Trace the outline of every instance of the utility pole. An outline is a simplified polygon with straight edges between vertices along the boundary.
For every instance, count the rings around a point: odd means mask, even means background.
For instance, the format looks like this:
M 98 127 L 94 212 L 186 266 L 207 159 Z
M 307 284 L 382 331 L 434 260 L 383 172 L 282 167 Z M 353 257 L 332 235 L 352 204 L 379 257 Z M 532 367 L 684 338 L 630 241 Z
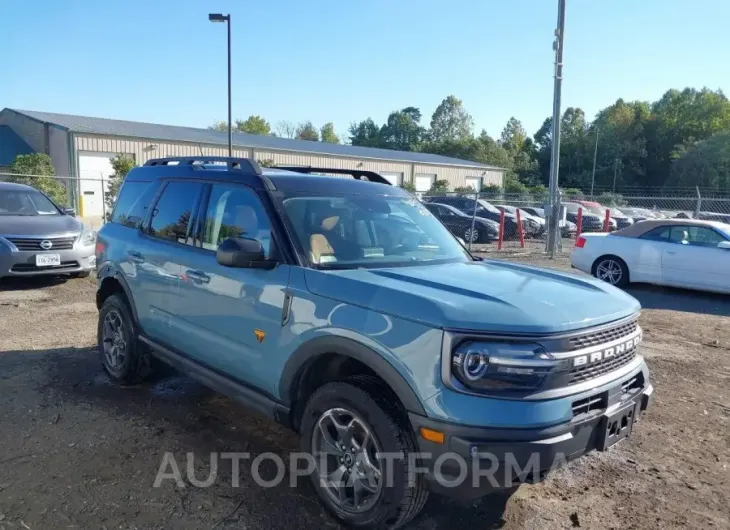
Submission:
M 616 189 L 616 185 L 617 175 L 618 165 L 619 159 L 617 158 L 615 159 L 614 168 L 613 188 L 612 190 L 615 195 Z
M 553 46 L 555 54 L 554 92 L 553 111 L 551 165 L 549 185 L 550 203 L 550 212 L 547 239 L 547 249 L 550 259 L 554 258 L 559 236 L 560 193 L 558 180 L 560 145 L 561 113 L 561 99 L 563 56 L 563 46 L 565 22 L 565 8 L 566 0 L 558 0 L 558 19 Z
M 595 176 L 596 170 L 596 162 L 597 158 L 598 140 L 599 129 L 596 125 L 596 133 L 594 153 L 593 164 L 592 176 L 591 189 L 590 196 L 593 201 L 594 193 Z

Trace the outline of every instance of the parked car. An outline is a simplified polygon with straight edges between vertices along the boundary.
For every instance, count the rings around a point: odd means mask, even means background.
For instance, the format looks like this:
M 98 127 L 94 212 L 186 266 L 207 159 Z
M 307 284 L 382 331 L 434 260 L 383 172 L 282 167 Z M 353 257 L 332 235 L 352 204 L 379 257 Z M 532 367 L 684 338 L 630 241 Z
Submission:
M 571 265 L 613 285 L 624 286 L 632 282 L 639 282 L 719 292 L 730 293 L 730 226 L 722 223 L 687 219 L 647 220 L 611 234 L 586 234 L 579 237 L 571 256 Z
M 650 210 L 645 208 L 629 207 L 622 207 L 621 210 L 622 212 L 630 217 L 636 222 L 643 221 L 643 220 L 660 218 L 659 212 L 654 212 Z
M 98 242 L 98 347 L 102 365 L 113 381 L 137 383 L 154 371 L 154 358 L 168 363 L 299 433 L 302 450 L 311 455 L 311 485 L 327 510 L 344 523 L 360 528 L 404 525 L 422 509 L 430 491 L 468 500 L 527 481 L 541 480 L 554 465 L 595 450 L 606 450 L 631 433 L 636 418 L 648 405 L 653 388 L 640 349 L 639 304 L 634 298 L 604 282 L 518 264 L 473 258 L 419 200 L 374 174 L 369 181 L 313 175 L 260 166 L 249 159 L 211 158 L 154 159 L 128 173 L 110 221 L 100 231 Z
M 730 214 L 721 213 L 713 212 L 700 212 L 696 219 L 721 222 L 721 223 L 730 224 Z
M 31 186 L 0 181 L 0 278 L 68 274 L 74 277 L 87 277 L 95 267 L 95 251 L 96 233 L 84 226 L 82 222 L 76 218 L 73 210 L 63 210 L 44 194 Z
M 619 229 L 625 228 L 635 223 L 634 222 L 634 219 L 626 214 L 622 211 L 617 208 L 613 207 L 609 209 L 611 218 L 616 220 L 618 230 Z
M 450 232 L 456 236 L 461 237 L 465 242 L 478 243 L 490 242 L 498 239 L 499 224 L 489 219 L 478 217 L 474 217 L 474 225 L 472 228 L 472 216 L 469 216 L 451 205 L 427 202 L 423 205 L 443 223 Z
M 519 207 L 521 219 L 527 219 L 535 222 L 539 226 L 538 231 L 534 236 L 541 236 L 545 234 L 546 228 L 546 223 L 545 219 L 538 216 L 535 216 L 527 212 L 523 209 Z M 516 218 L 518 208 L 514 206 L 498 204 L 499 205 L 495 205 L 498 209 L 510 214 Z
M 476 216 L 494 221 L 500 223 L 501 211 L 485 200 L 479 199 L 475 204 L 475 199 L 461 196 L 433 196 L 433 197 L 423 197 L 424 202 L 436 202 L 440 204 L 446 204 L 455 207 L 467 215 L 473 215 L 476 211 Z M 511 214 L 506 213 L 505 218 L 504 237 L 510 239 L 514 239 L 519 237 L 517 221 L 516 217 Z M 522 223 L 524 234 L 529 237 L 535 235 L 539 232 L 540 226 L 537 222 L 525 219 Z
M 604 228 L 605 217 L 602 217 L 592 212 L 586 207 L 578 203 L 570 202 L 563 202 L 562 204 L 566 209 L 566 218 L 573 223 L 577 223 L 578 219 L 578 211 L 582 209 L 582 221 L 581 232 L 602 232 Z M 616 221 L 612 219 L 609 219 L 609 230 L 611 231 L 616 229 Z
M 581 200 L 576 202 L 592 213 L 598 216 L 603 220 L 605 220 L 606 211 L 609 210 L 609 215 L 610 231 L 626 227 L 633 224 L 633 220 L 629 218 L 619 210 L 615 208 L 611 208 L 594 201 L 585 201 Z

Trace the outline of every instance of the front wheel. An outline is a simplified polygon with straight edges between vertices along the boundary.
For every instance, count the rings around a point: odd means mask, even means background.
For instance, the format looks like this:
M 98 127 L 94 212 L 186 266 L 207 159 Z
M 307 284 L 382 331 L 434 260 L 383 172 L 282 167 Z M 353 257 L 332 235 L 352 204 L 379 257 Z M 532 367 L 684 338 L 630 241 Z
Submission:
M 312 484 L 326 509 L 343 523 L 359 528 L 376 527 L 397 528 L 405 524 L 419 513 L 429 496 L 424 475 L 417 475 L 411 480 L 409 467 L 415 460 L 408 456 L 417 451 L 415 437 L 405 414 L 388 397 L 388 391 L 374 378 L 359 375 L 343 382 L 327 383 L 318 389 L 307 402 L 302 421 L 301 432 L 302 450 L 314 457 L 315 469 L 310 476 Z M 399 458 L 387 460 L 381 456 L 399 454 Z
M 593 268 L 593 275 L 597 278 L 606 282 L 612 285 L 620 287 L 628 285 L 629 281 L 629 271 L 624 261 L 615 256 L 604 256 L 595 261 Z
M 475 243 L 479 242 L 480 234 L 476 226 L 472 230 L 471 226 L 467 228 L 464 233 L 464 239 L 467 243 L 472 242 L 470 243 Z

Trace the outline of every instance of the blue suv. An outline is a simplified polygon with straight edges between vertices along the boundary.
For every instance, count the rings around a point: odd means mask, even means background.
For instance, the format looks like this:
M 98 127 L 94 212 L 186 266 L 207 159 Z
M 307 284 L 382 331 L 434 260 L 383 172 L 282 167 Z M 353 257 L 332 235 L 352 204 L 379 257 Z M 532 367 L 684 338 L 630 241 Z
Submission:
M 311 483 L 326 508 L 340 520 L 355 527 L 399 527 L 419 513 L 431 491 L 467 500 L 543 478 L 554 466 L 594 450 L 605 450 L 630 434 L 638 415 L 647 407 L 652 390 L 646 365 L 638 349 L 643 334 L 638 324 L 640 306 L 634 298 L 598 280 L 522 265 L 474 258 L 418 200 L 373 172 L 308 168 L 261 168 L 252 160 L 228 158 L 155 159 L 127 174 L 111 218 L 97 236 L 99 343 L 102 365 L 112 379 L 125 383 L 139 382 L 154 372 L 157 361 L 163 361 L 298 432 L 303 454 L 312 456 Z M 344 173 L 356 178 L 318 175 L 313 172 Z

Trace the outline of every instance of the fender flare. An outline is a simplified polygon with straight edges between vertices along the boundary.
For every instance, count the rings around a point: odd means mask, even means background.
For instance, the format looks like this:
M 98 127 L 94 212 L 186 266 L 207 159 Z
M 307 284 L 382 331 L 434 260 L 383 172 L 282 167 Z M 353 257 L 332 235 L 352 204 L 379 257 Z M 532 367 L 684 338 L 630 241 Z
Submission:
M 307 368 L 320 356 L 328 354 L 337 354 L 352 358 L 364 364 L 374 371 L 391 389 L 399 399 L 407 411 L 426 416 L 423 406 L 413 389 L 401 374 L 382 356 L 370 348 L 354 340 L 337 336 L 324 336 L 311 339 L 297 348 L 287 361 L 283 369 L 279 384 L 279 392 L 283 406 L 291 407 L 296 399 L 297 384 Z
M 120 284 L 129 303 L 130 308 L 135 324 L 139 325 L 139 321 L 137 312 L 131 290 L 125 277 L 120 271 L 107 264 L 101 267 L 97 275 L 98 282 L 97 295 L 97 307 L 99 310 L 101 306 L 99 296 L 102 286 L 106 280 L 115 280 Z

